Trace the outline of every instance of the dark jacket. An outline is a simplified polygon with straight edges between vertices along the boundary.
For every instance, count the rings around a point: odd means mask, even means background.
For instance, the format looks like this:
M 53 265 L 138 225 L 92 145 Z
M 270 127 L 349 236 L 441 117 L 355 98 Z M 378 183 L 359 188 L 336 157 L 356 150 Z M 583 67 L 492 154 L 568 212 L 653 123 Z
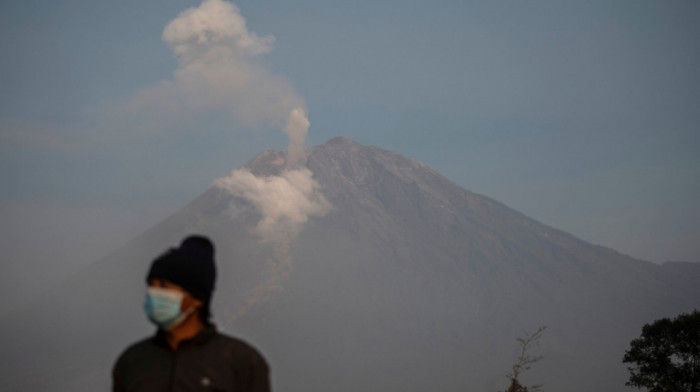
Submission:
M 212 324 L 211 325 L 191 339 L 181 342 L 176 351 L 172 351 L 165 339 L 164 333 L 159 331 L 155 336 L 136 343 L 125 350 L 118 359 L 112 371 L 114 392 L 162 392 L 196 391 L 239 392 L 270 392 L 268 365 L 265 360 L 253 347 L 242 341 L 219 333 Z

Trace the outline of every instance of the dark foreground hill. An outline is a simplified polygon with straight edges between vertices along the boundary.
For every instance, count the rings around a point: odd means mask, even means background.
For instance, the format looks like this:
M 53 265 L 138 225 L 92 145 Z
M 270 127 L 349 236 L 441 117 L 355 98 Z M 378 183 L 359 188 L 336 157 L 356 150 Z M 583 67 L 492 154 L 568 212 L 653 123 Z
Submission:
M 145 270 L 152 259 L 167 247 L 175 245 L 188 233 L 205 233 L 216 242 L 219 276 L 214 306 L 215 322 L 228 333 L 244 337 L 262 350 L 271 364 L 275 391 L 495 391 L 507 388 L 505 376 L 517 353 L 514 338 L 543 324 L 549 326 L 535 353 L 546 356 L 525 375 L 524 382 L 544 383 L 544 390 L 587 391 L 624 391 L 626 372 L 620 360 L 630 340 L 639 335 L 643 323 L 691 310 L 700 303 L 698 264 L 676 263 L 660 266 L 632 258 L 539 223 L 491 199 L 462 189 L 421 163 L 384 150 L 338 138 L 310 149 L 307 163 L 333 207 L 325 216 L 310 219 L 290 248 L 291 265 L 274 272 L 275 253 L 250 232 L 260 217 L 253 205 L 214 187 L 176 214 L 27 307 L 7 314 L 1 321 L 0 389 L 11 391 L 88 391 L 108 389 L 111 363 L 127 344 L 152 332 L 141 311 Z M 281 171 L 284 154 L 268 150 L 245 165 L 256 175 L 272 175 Z

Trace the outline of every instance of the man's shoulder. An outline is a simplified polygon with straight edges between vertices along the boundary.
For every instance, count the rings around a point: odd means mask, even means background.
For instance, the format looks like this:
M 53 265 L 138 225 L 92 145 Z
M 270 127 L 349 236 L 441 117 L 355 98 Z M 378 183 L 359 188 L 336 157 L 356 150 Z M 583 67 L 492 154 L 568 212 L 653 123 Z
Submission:
M 212 342 L 222 349 L 228 352 L 231 355 L 243 359 L 258 361 L 266 363 L 265 359 L 258 349 L 251 344 L 244 340 L 218 331 L 216 331 L 212 340 Z

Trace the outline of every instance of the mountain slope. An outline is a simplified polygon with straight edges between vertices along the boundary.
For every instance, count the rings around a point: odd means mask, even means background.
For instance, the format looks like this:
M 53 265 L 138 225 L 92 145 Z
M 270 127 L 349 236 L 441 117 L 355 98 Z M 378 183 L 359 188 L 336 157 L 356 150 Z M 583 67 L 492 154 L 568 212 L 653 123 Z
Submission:
M 594 245 L 540 223 L 489 198 L 465 190 L 419 162 L 379 148 L 363 146 L 341 137 L 310 149 L 307 164 L 333 207 L 325 216 L 309 220 L 290 248 L 291 265 L 280 275 L 275 267 L 275 252 L 250 232 L 261 216 L 251 203 L 214 187 L 168 219 L 34 303 L 3 318 L 0 333 L 7 337 L 0 347 L 5 354 L 0 371 L 6 390 L 93 390 L 106 388 L 110 363 L 128 343 L 152 332 L 141 311 L 145 272 L 152 258 L 193 231 L 211 236 L 216 243 L 219 277 L 214 305 L 215 320 L 222 329 L 250 340 L 264 352 L 272 367 L 274 388 L 279 391 L 349 390 L 462 391 L 493 391 L 506 388 L 506 374 L 515 356 L 515 337 L 542 324 L 548 326 L 538 352 L 546 356 L 526 377 L 545 384 L 545 390 L 624 390 L 625 370 L 620 361 L 629 340 L 637 336 L 644 322 L 690 310 L 700 301 L 700 291 L 694 284 L 697 266 L 678 263 L 661 267 Z M 284 153 L 267 150 L 245 165 L 255 175 L 275 175 L 284 169 Z
M 294 271 L 276 308 L 259 311 L 263 317 L 277 316 L 266 335 L 285 335 L 285 330 L 276 327 L 297 316 L 284 314 L 284 309 L 295 309 L 299 301 L 312 308 L 309 313 L 330 315 L 334 323 L 301 335 L 322 335 L 328 332 L 346 342 L 332 352 L 351 352 L 363 348 L 371 351 L 372 367 L 394 372 L 395 384 L 380 386 L 413 390 L 456 390 L 465 385 L 493 390 L 499 386 L 512 358 L 513 338 L 526 329 L 534 330 L 540 324 L 548 325 L 550 366 L 540 380 L 566 390 L 589 390 L 594 387 L 623 388 L 625 372 L 619 359 L 630 339 L 637 334 L 642 324 L 658 316 L 686 310 L 698 300 L 698 291 L 688 284 L 682 287 L 662 273 L 660 267 L 585 242 L 563 232 L 541 224 L 493 200 L 462 189 L 420 163 L 380 149 L 362 146 L 341 137 L 311 150 L 308 163 L 335 209 L 321 220 L 311 222 L 297 242 Z M 296 352 L 305 348 L 292 345 L 283 351 Z M 417 388 L 416 373 L 427 384 Z M 346 308 L 356 310 L 352 317 L 345 313 Z M 325 366 L 321 359 L 311 369 Z M 347 382 L 365 390 L 367 385 Z M 353 361 L 344 367 L 361 366 Z M 307 295 L 312 290 L 320 299 Z

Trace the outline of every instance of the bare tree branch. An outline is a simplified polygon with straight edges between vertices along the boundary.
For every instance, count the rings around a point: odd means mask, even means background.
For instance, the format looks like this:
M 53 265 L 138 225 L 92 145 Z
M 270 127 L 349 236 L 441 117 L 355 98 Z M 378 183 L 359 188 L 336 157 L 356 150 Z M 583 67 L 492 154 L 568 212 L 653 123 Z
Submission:
M 543 332 L 548 327 L 544 326 L 541 326 L 532 334 L 525 332 L 523 337 L 515 339 L 520 345 L 520 353 L 515 364 L 513 365 L 512 370 L 513 371 L 506 376 L 511 380 L 511 385 L 505 392 L 536 392 L 541 390 L 541 384 L 531 386 L 530 389 L 520 384 L 519 379 L 520 375 L 531 368 L 531 365 L 537 362 L 543 358 L 543 355 L 534 356 L 528 355 L 528 350 L 538 345 Z

